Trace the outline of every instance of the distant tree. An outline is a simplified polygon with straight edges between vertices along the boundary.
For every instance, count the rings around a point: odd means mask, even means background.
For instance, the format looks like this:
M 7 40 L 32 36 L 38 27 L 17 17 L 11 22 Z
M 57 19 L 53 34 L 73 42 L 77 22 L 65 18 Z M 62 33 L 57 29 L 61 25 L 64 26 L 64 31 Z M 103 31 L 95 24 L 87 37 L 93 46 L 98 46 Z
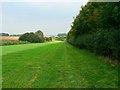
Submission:
M 23 34 L 12 34 L 9 36 L 21 36 Z
M 44 35 L 42 31 L 40 30 L 39 30 L 35 32 L 35 36 L 36 35 L 40 38 L 43 43 L 44 39 Z
M 58 34 L 57 35 L 56 41 L 57 40 L 63 41 L 66 40 L 67 34 L 65 33 L 60 33 Z
M 66 37 L 68 35 L 65 33 L 60 33 L 56 36 L 61 37 Z
M 9 34 L 7 33 L 0 33 L 0 36 L 9 36 Z
M 37 43 L 42 42 L 40 38 L 32 32 L 30 33 L 26 33 L 21 36 L 20 36 L 19 40 L 22 41 L 27 41 L 33 43 Z

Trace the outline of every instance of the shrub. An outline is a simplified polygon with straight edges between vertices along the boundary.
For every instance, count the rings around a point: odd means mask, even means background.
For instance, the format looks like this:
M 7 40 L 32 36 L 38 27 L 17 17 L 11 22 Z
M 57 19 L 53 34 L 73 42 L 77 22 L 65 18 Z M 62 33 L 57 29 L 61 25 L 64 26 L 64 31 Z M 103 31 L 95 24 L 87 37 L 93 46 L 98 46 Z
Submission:
M 40 39 L 41 42 L 44 42 L 44 35 L 42 31 L 40 30 L 39 30 L 35 32 L 35 36 L 36 34 Z
M 40 37 L 39 37 L 33 33 L 27 33 L 23 34 L 22 36 L 20 36 L 19 40 L 22 41 L 27 41 L 32 43 L 36 43 L 43 42 Z

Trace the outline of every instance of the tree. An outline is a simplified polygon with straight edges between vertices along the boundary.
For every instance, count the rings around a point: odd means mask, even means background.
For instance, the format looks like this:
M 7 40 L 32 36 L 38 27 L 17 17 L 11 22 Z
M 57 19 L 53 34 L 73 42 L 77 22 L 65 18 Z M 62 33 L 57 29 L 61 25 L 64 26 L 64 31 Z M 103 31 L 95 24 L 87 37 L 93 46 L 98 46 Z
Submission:
M 9 34 L 7 33 L 0 33 L 0 36 L 9 36 Z
M 120 19 L 119 21 L 120 13 L 120 7 L 119 3 L 115 2 L 112 3 L 108 2 L 88 2 L 82 9 L 76 17 L 73 22 L 71 26 L 71 28 L 69 32 L 68 33 L 67 37 L 67 41 L 73 45 L 78 47 L 80 48 L 84 48 L 93 52 L 97 54 L 98 54 L 110 57 L 110 58 L 119 59 L 120 59 L 120 39 Z
M 20 36 L 19 40 L 22 41 L 27 41 L 33 43 L 37 43 L 42 42 L 40 38 L 32 32 L 30 33 L 25 33 L 21 36 Z
M 58 35 L 57 40 L 61 40 L 62 41 L 66 40 L 67 34 L 65 33 L 61 33 L 57 34 L 57 37 Z
M 43 43 L 44 39 L 44 35 L 42 31 L 40 30 L 39 30 L 35 32 L 35 36 L 36 35 L 40 38 Z

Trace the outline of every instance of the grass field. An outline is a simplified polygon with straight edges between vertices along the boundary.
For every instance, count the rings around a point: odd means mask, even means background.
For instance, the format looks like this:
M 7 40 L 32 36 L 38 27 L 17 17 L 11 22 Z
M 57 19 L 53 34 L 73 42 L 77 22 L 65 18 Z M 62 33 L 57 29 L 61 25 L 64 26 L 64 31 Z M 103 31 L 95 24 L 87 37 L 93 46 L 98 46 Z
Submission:
M 44 43 L 32 44 L 28 44 L 14 45 L 8 46 L 4 46 L 0 49 L 4 49 L 2 51 L 2 55 L 4 55 L 10 53 L 21 51 L 28 50 L 26 49 L 31 49 L 39 47 L 48 45 L 56 42 L 48 42 L 50 43 L 46 42 Z
M 118 73 L 117 68 L 116 68 L 109 64 L 104 62 L 105 61 L 99 59 L 94 55 L 84 50 L 80 50 L 72 46 L 65 42 L 50 42 L 52 43 L 32 44 L 19 45 L 9 46 L 3 46 L 2 70 L 3 80 L 3 88 L 96 88 L 117 88 L 118 86 Z

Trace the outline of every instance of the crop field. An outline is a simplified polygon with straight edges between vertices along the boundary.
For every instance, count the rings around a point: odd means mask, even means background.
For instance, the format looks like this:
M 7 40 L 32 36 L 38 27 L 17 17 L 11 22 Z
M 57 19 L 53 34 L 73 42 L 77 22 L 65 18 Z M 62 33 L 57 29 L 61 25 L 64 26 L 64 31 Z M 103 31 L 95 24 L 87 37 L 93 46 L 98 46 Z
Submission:
M 12 45 L 25 44 L 29 43 L 30 42 L 24 41 L 19 41 L 19 37 L 17 36 L 0 36 L 0 46 L 8 45 Z
M 15 41 L 19 39 L 19 37 L 15 36 L 17 37 L 13 36 L 0 36 L 0 40 L 7 40 L 7 41 L 11 40 L 15 40 Z
M 118 72 L 117 68 L 110 64 L 105 62 L 106 61 L 102 60 L 93 54 L 88 52 L 84 50 L 80 50 L 72 46 L 66 42 L 47 42 L 49 43 L 33 44 L 25 44 L 19 45 L 3 46 L 2 49 L 3 53 L 2 54 L 2 75 L 3 85 L 2 83 L 3 88 L 117 88 L 118 86 Z

